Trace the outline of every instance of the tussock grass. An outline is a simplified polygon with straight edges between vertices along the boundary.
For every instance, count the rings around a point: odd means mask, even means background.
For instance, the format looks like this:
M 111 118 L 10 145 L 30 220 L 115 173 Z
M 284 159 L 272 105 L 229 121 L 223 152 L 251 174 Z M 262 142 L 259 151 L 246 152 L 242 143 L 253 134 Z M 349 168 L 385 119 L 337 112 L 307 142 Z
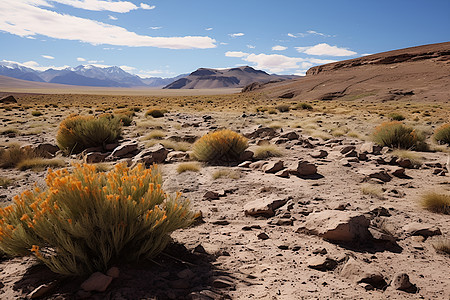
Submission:
M 38 117 L 36 116 L 41 116 L 43 113 L 40 111 L 33 111 L 31 112 L 32 116 Z
M 65 166 L 66 164 L 64 160 L 56 158 L 48 159 L 36 157 L 37 158 L 33 158 L 22 160 L 21 162 L 17 164 L 17 168 L 22 171 L 30 169 L 37 171 L 42 170 L 49 167 L 54 168 L 60 168 Z
M 420 166 L 421 165 L 423 161 L 423 157 L 417 153 L 412 151 L 396 149 L 392 153 L 392 155 L 398 157 L 398 158 L 409 159 L 412 163 L 412 164 L 416 166 Z
M 178 142 L 170 140 L 150 140 L 145 144 L 147 148 L 155 145 L 158 144 L 162 144 L 165 148 L 170 149 L 174 149 L 172 150 L 186 152 L 191 150 L 192 144 L 185 142 Z
M 12 184 L 13 183 L 13 179 L 12 179 L 5 177 L 1 176 L 0 179 L 0 187 L 5 188 L 6 188 Z
M 299 103 L 295 105 L 294 108 L 297 109 L 308 110 L 312 110 L 313 108 L 310 104 L 306 103 Z
M 425 150 L 427 146 L 424 141 L 425 139 L 423 135 L 416 132 L 416 130 L 410 127 L 405 126 L 401 122 L 397 121 L 392 121 L 383 123 L 375 128 L 373 135 L 373 140 L 380 145 L 395 148 L 415 150 Z
M 437 143 L 442 144 L 446 144 L 450 146 L 450 123 L 447 123 L 438 128 L 435 132 L 433 138 Z
M 421 203 L 422 207 L 432 212 L 446 214 L 450 214 L 450 194 L 442 194 L 434 192 L 429 192 L 422 195 L 421 199 Z
M 405 117 L 402 115 L 398 113 L 394 112 L 394 113 L 389 114 L 389 118 L 392 120 L 398 121 L 402 121 L 405 120 Z
M 371 184 L 363 184 L 360 189 L 362 193 L 362 194 L 367 195 L 374 198 L 383 199 L 383 190 L 378 186 Z
M 235 180 L 241 178 L 241 174 L 239 171 L 222 168 L 223 169 L 216 170 L 212 175 L 212 177 L 214 180 L 222 178 L 235 179 Z
M 145 114 L 145 116 L 150 116 L 154 118 L 159 118 L 164 117 L 165 111 L 160 109 L 149 109 Z
M 450 239 L 445 237 L 444 237 L 440 236 L 442 237 L 437 237 L 433 238 L 431 243 L 436 252 L 444 254 L 450 255 Z
M 22 147 L 17 144 L 12 144 L 6 149 L 0 149 L 0 168 L 11 168 L 15 167 L 23 161 L 34 158 L 36 157 L 35 153 L 28 147 Z
M 162 139 L 166 136 L 166 132 L 165 132 L 161 130 L 152 130 L 151 132 L 141 139 L 144 139 L 142 140 Z
M 195 162 L 184 162 L 186 163 L 181 163 L 177 166 L 177 170 L 178 174 L 188 171 L 197 172 L 199 172 L 201 168 L 201 166 L 199 163 Z
M 279 112 L 283 113 L 285 112 L 289 112 L 290 109 L 290 105 L 288 104 L 280 104 L 276 106 L 276 108 Z
M 272 157 L 279 157 L 283 156 L 283 152 L 282 149 L 275 145 L 267 145 L 257 146 L 251 149 L 254 153 L 254 157 L 257 159 L 264 159 Z

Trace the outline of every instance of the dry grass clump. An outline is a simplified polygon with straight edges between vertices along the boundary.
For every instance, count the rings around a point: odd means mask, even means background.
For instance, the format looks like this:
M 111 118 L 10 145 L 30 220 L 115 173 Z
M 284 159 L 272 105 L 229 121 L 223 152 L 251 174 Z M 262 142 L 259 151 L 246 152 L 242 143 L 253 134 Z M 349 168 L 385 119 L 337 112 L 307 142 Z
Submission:
M 392 152 L 392 155 L 396 157 L 405 159 L 409 159 L 414 166 L 419 166 L 421 165 L 423 161 L 423 157 L 416 153 L 412 151 L 397 149 Z
M 147 147 L 151 147 L 157 144 L 162 144 L 165 148 L 170 149 L 174 149 L 172 150 L 186 152 L 190 150 L 192 146 L 193 145 L 187 142 L 178 142 L 170 140 L 158 140 L 152 139 L 154 140 L 150 140 L 144 145 Z
M 421 203 L 423 208 L 436 213 L 449 214 L 450 214 L 450 195 L 448 194 L 442 194 L 434 192 L 429 192 L 423 195 L 422 196 Z
M 38 171 L 38 170 L 42 170 L 49 167 L 56 168 L 64 167 L 66 164 L 64 160 L 56 158 L 48 159 L 36 157 L 37 158 L 26 159 L 17 164 L 17 168 L 22 171 L 30 169 Z
M 432 243 L 431 243 L 436 252 L 444 254 L 450 255 L 450 240 L 449 238 L 441 237 L 436 237 L 432 239 Z
M 272 157 L 279 157 L 283 155 L 283 153 L 282 149 L 274 145 L 270 144 L 271 145 L 264 145 L 255 147 L 251 150 L 254 152 L 254 158 L 259 159 L 264 159 Z
M 161 189 L 161 176 L 157 168 L 144 169 L 141 164 L 130 170 L 123 164 L 116 165 L 114 170 L 107 173 L 97 172 L 96 166 L 86 165 L 75 165 L 72 173 L 64 169 L 56 171 L 49 170 L 47 178 L 47 188 L 43 191 L 37 188 L 32 191 L 27 191 L 14 198 L 14 204 L 0 209 L 0 250 L 11 256 L 23 256 L 32 254 L 56 273 L 71 275 L 91 274 L 96 271 L 104 272 L 116 262 L 133 262 L 144 259 L 150 259 L 162 251 L 170 240 L 170 233 L 177 229 L 191 225 L 195 215 L 189 210 L 189 202 L 181 199 L 180 194 L 169 196 Z
M 240 156 L 248 147 L 248 140 L 240 134 L 228 129 L 225 129 L 209 133 L 203 136 L 193 144 L 192 149 L 194 158 L 200 161 L 211 162 L 221 162 L 238 161 Z
M 187 171 L 198 172 L 200 171 L 201 167 L 199 163 L 193 162 L 187 162 L 185 163 L 180 163 L 177 167 L 177 171 L 179 174 Z
M 382 146 L 387 146 L 387 147 L 404 149 L 417 150 L 425 150 L 426 148 L 425 139 L 422 135 L 417 133 L 415 129 L 405 126 L 401 122 L 397 121 L 392 121 L 383 123 L 374 129 L 373 137 L 374 141 Z
M 74 116 L 70 116 L 61 122 L 56 138 L 57 144 L 59 148 L 68 154 L 75 153 L 79 153 L 87 148 L 100 146 L 103 147 L 107 144 L 117 141 L 120 136 L 122 128 L 122 123 L 119 118 L 111 117 L 103 117 L 81 116 L 76 115 Z
M 241 174 L 239 171 L 227 169 L 223 168 L 223 169 L 216 170 L 212 175 L 212 178 L 215 180 L 221 178 L 236 179 L 234 180 L 241 178 Z
M 164 110 L 156 109 L 149 109 L 145 114 L 145 116 L 150 116 L 154 118 L 157 118 L 164 117 L 165 112 Z
M 279 112 L 283 113 L 285 112 L 289 112 L 290 109 L 290 105 L 288 104 L 280 104 L 276 106 L 276 108 Z
M 363 184 L 360 189 L 362 193 L 362 194 L 367 195 L 374 198 L 383 199 L 383 191 L 380 187 L 370 184 Z
M 402 115 L 398 113 L 394 112 L 394 113 L 389 114 L 389 118 L 392 120 L 397 121 L 401 121 L 405 120 L 405 117 Z
M 22 147 L 17 144 L 12 144 L 6 149 L 0 149 L 0 168 L 13 168 L 20 164 L 23 161 L 31 159 L 36 157 L 34 151 L 29 147 Z
M 32 116 L 41 116 L 43 113 L 40 111 L 33 111 L 31 112 Z
M 308 110 L 312 110 L 313 108 L 310 104 L 306 103 L 299 103 L 295 105 L 294 108 L 298 110 L 299 109 Z
M 1 176 L 3 177 L 0 177 L 0 187 L 5 188 L 6 188 L 12 184 L 13 180 L 9 178 L 5 177 Z
M 143 136 L 143 140 L 161 139 L 163 139 L 166 135 L 166 133 L 164 131 L 160 130 L 152 130 L 151 132 L 144 137 Z
M 439 143 L 440 144 L 446 144 L 450 146 L 450 123 L 448 123 L 443 125 L 437 129 L 436 130 L 433 137 L 435 141 Z

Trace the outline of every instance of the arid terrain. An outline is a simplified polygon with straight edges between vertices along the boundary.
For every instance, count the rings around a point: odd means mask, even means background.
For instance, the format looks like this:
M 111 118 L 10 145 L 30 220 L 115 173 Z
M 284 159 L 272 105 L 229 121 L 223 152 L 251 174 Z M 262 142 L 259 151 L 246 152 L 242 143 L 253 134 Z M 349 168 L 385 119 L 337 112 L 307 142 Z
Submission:
M 437 128 L 450 121 L 448 59 L 433 58 L 434 63 L 443 67 L 424 66 L 426 61 L 392 64 L 394 70 L 423 70 L 440 78 L 423 76 L 428 83 L 437 82 L 409 93 L 409 86 L 397 85 L 403 92 L 392 97 L 381 98 L 394 88 L 393 80 L 376 83 L 377 87 L 346 88 L 347 76 L 358 78 L 369 71 L 359 71 L 360 66 L 332 71 L 322 71 L 291 82 L 270 84 L 249 92 L 229 94 L 214 93 L 138 95 L 83 94 L 36 91 L 32 95 L 22 90 L 2 88 L 3 94 L 13 94 L 18 103 L 1 104 L 0 145 L 6 149 L 14 144 L 47 150 L 47 160 L 17 168 L 0 168 L 1 185 L 0 198 L 2 205 L 10 204 L 14 196 L 35 185 L 44 189 L 48 164 L 54 168 L 70 167 L 73 162 L 89 162 L 106 171 L 119 162 L 131 164 L 143 151 L 167 151 L 159 164 L 164 178 L 163 190 L 170 193 L 181 191 L 191 202 L 193 210 L 202 212 L 202 219 L 189 228 L 172 233 L 173 243 L 154 260 L 136 265 L 117 263 L 119 274 L 103 292 L 83 290 L 80 286 L 86 277 L 62 278 L 38 263 L 33 257 L 15 258 L 2 257 L 0 264 L 0 299 L 23 299 L 42 284 L 50 284 L 51 289 L 42 294 L 44 299 L 450 299 L 450 258 L 438 245 L 450 243 L 450 216 L 423 209 L 422 196 L 430 192 L 450 194 L 449 147 L 435 143 L 432 137 Z M 116 156 L 108 153 L 65 155 L 53 147 L 60 122 L 72 114 L 95 115 L 125 111 L 135 111 L 130 127 L 125 125 L 118 147 L 129 149 Z M 222 128 L 231 129 L 247 137 L 254 156 L 242 157 L 240 162 L 217 165 L 193 161 L 189 154 L 193 142 L 207 133 Z M 372 141 L 375 127 L 391 119 L 393 112 L 404 117 L 403 123 L 422 133 L 429 147 L 427 151 L 400 151 L 375 145 Z M 315 77 L 333 79 L 331 87 L 316 94 L 303 92 L 302 84 L 309 85 Z M 151 108 L 167 110 L 163 117 L 155 118 L 145 114 Z M 329 99 L 320 98 L 327 93 L 336 93 Z M 291 92 L 293 97 L 278 97 Z M 327 85 L 319 80 L 315 86 Z

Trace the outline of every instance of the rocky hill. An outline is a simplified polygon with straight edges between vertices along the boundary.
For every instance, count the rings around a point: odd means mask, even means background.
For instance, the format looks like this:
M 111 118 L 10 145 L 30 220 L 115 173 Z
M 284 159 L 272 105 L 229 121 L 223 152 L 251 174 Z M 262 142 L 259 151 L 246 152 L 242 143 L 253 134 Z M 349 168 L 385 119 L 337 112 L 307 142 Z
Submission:
M 219 70 L 220 69 L 215 69 L 201 68 L 193 72 L 189 75 L 174 82 L 164 87 L 166 89 L 201 89 L 224 88 L 231 88 L 244 87 L 244 86 L 254 82 L 259 82 L 263 83 L 273 81 L 279 82 L 288 79 L 296 78 L 296 76 L 271 75 L 263 71 L 257 70 L 248 66 L 243 66 L 243 67 Z
M 289 98 L 301 100 L 332 100 L 336 99 L 349 100 L 363 99 L 367 101 L 379 101 L 394 100 L 409 96 L 412 100 L 445 101 L 450 100 L 450 42 L 449 42 L 402 49 L 380 53 L 344 61 L 313 67 L 308 70 L 305 77 L 282 82 L 247 86 L 243 91 L 250 91 L 254 90 L 263 91 L 272 97 Z

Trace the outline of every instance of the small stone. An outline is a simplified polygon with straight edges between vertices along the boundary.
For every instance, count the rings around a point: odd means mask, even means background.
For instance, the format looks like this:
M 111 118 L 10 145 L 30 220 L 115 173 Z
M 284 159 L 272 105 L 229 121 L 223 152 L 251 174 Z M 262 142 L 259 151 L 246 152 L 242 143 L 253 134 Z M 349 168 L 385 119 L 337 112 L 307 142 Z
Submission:
M 406 234 L 410 236 L 414 236 L 417 235 L 425 237 L 433 236 L 442 234 L 440 229 L 434 225 L 422 223 L 415 222 L 404 226 L 403 229 Z
M 308 261 L 308 267 L 316 270 L 323 271 L 328 271 L 332 270 L 337 267 L 337 263 L 335 260 L 328 257 L 321 256 L 317 256 L 315 257 L 314 257 Z
M 262 167 L 262 170 L 266 173 L 275 173 L 283 169 L 284 167 L 284 162 L 281 160 L 274 162 L 270 162 Z
M 40 286 L 35 289 L 30 293 L 27 296 L 28 299 L 34 299 L 39 298 L 44 296 L 50 292 L 56 287 L 57 283 L 57 281 L 52 281 L 52 282 L 40 285 Z
M 109 154 L 108 153 L 94 152 L 90 152 L 85 155 L 83 159 L 85 163 L 89 163 L 90 164 L 104 162 L 106 158 Z
M 311 157 L 316 158 L 326 158 L 328 156 L 328 152 L 324 150 L 317 150 L 319 151 L 315 151 L 309 154 Z
M 246 161 L 242 162 L 242 163 L 238 165 L 238 167 L 245 168 L 249 168 L 252 163 L 251 161 Z
M 250 150 L 246 150 L 244 151 L 240 154 L 239 161 L 247 161 L 252 160 L 254 156 L 254 152 Z
M 177 273 L 177 277 L 181 279 L 189 278 L 193 278 L 195 276 L 194 272 L 193 272 L 189 269 L 185 269 Z
M 111 267 L 106 273 L 106 275 L 107 275 L 113 278 L 119 278 L 120 272 L 119 268 L 115 267 Z
M 352 145 L 347 145 L 349 146 L 344 146 L 340 151 L 341 154 L 345 154 L 350 152 L 356 149 L 356 147 Z
M 397 163 L 400 167 L 405 168 L 412 168 L 413 166 L 413 164 L 410 159 L 404 158 L 402 158 L 398 160 Z
M 219 198 L 219 194 L 216 192 L 212 191 L 208 191 L 204 194 L 203 198 L 210 200 L 218 200 Z
M 94 291 L 103 292 L 107 289 L 113 278 L 104 274 L 100 272 L 95 272 L 85 281 L 81 284 L 81 288 L 86 291 Z
M 317 167 L 312 163 L 310 163 L 306 161 L 299 161 L 297 167 L 295 170 L 295 175 L 302 176 L 306 176 L 313 175 L 317 174 Z
M 121 145 L 117 147 L 112 151 L 111 156 L 114 157 L 123 157 L 130 153 L 137 151 L 138 147 L 137 143 L 134 141 L 130 142 L 128 142 Z
M 263 232 L 259 234 L 258 233 L 257 237 L 262 240 L 266 240 L 270 238 L 269 237 L 266 233 Z
M 231 280 L 227 278 L 221 278 L 215 279 L 212 284 L 213 287 L 218 288 L 226 288 L 233 287 L 234 285 L 234 284 Z
M 275 172 L 275 176 L 283 178 L 289 178 L 290 172 L 289 170 L 285 169 L 286 170 L 282 170 L 276 173 Z
M 248 203 L 244 205 L 244 211 L 246 216 L 254 216 L 254 217 L 258 216 L 271 217 L 275 215 L 275 210 L 282 206 L 286 204 L 288 199 L 287 198 L 283 199 L 278 198 L 276 195 L 271 195 L 271 196 L 255 200 Z
M 230 224 L 229 221 L 225 220 L 215 220 L 217 221 L 213 221 L 212 224 L 216 225 L 220 225 L 225 226 L 223 225 L 228 225 Z
M 313 254 L 320 254 L 324 255 L 328 253 L 326 249 L 327 248 L 315 248 L 317 249 L 313 250 Z
M 395 289 L 404 291 L 409 293 L 413 293 L 417 292 L 417 287 L 413 284 L 410 281 L 408 274 L 404 273 L 398 273 L 396 274 L 395 274 L 390 284 Z
M 289 140 L 295 140 L 299 138 L 299 135 L 295 132 L 291 131 L 293 132 L 288 132 L 283 134 L 279 137 L 284 138 L 285 138 Z

